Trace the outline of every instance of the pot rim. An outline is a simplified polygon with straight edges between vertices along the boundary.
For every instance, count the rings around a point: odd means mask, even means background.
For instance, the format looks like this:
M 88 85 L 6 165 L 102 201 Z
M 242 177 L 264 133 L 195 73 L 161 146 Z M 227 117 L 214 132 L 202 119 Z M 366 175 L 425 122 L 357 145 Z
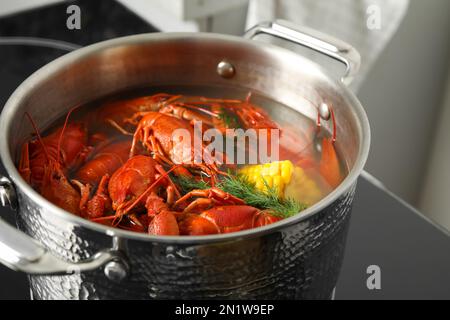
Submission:
M 72 224 L 90 229 L 110 236 L 152 242 L 182 244 L 204 244 L 257 237 L 270 233 L 274 233 L 280 230 L 306 220 L 328 207 L 352 187 L 356 182 L 363 169 L 368 157 L 370 146 L 370 128 L 367 116 L 360 102 L 350 90 L 341 82 L 330 77 L 322 67 L 300 55 L 281 47 L 260 41 L 248 40 L 240 37 L 227 35 L 206 33 L 187 33 L 176 32 L 172 33 L 148 33 L 122 37 L 96 43 L 82 48 L 62 56 L 45 65 L 33 73 L 15 90 L 6 103 L 0 117 L 0 150 L 4 150 L 0 155 L 3 164 L 16 189 L 18 189 L 38 205 L 47 209 L 53 214 Z M 261 50 L 274 50 L 284 54 L 295 55 L 297 59 L 301 59 L 317 68 L 330 82 L 340 87 L 343 97 L 349 101 L 359 123 L 361 136 L 358 154 L 354 165 L 343 182 L 322 200 L 298 214 L 267 226 L 227 234 L 198 236 L 154 236 L 105 226 L 77 216 L 58 207 L 37 193 L 20 175 L 12 159 L 8 140 L 9 136 L 8 132 L 17 106 L 32 88 L 52 74 L 59 72 L 65 65 L 75 62 L 79 59 L 115 46 L 134 45 L 151 41 L 170 40 L 186 40 L 188 39 L 207 39 L 234 42 L 238 45 L 254 46 Z

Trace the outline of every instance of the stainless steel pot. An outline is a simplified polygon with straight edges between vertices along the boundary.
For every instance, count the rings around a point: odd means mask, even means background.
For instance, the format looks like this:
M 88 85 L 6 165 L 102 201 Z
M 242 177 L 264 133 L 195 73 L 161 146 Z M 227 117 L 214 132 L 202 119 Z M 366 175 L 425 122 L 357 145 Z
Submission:
M 214 34 L 169 33 L 137 35 L 103 42 L 69 53 L 38 70 L 17 89 L 5 105 L 0 122 L 0 142 L 1 158 L 11 180 L 4 177 L 0 179 L 1 204 L 16 207 L 19 231 L 0 220 L 0 261 L 13 269 L 28 273 L 33 297 L 41 299 L 176 298 L 329 298 L 336 283 L 341 265 L 357 178 L 363 169 L 368 153 L 370 136 L 367 118 L 359 102 L 342 83 L 331 78 L 318 65 L 288 50 L 251 39 L 259 34 L 267 34 L 311 48 L 344 63 L 348 67 L 342 81 L 349 82 L 358 69 L 360 57 L 351 46 L 323 35 L 279 21 L 256 26 L 247 33 L 246 39 Z M 318 105 L 332 105 L 338 119 L 338 143 L 350 174 L 337 189 L 320 202 L 298 215 L 267 227 L 224 235 L 197 237 L 157 237 L 110 228 L 90 222 L 66 212 L 50 203 L 34 191 L 20 176 L 15 165 L 21 145 L 33 130 L 23 118 L 25 110 L 30 113 L 42 129 L 67 112 L 71 106 L 87 102 L 108 94 L 145 85 L 173 85 L 201 87 L 220 86 L 224 91 L 239 88 L 260 92 L 311 118 L 316 117 Z

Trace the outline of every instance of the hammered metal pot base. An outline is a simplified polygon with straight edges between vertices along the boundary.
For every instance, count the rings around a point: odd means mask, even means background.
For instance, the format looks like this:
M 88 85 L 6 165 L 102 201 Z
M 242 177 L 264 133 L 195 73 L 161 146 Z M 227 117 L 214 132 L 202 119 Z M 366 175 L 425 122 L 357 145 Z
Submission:
M 102 270 L 65 276 L 29 276 L 30 284 L 34 299 L 294 299 L 329 299 L 336 284 L 343 258 L 347 232 L 349 225 L 351 208 L 355 187 L 325 210 L 307 220 L 276 233 L 253 239 L 194 246 L 177 246 L 130 240 L 126 240 L 126 253 L 132 266 L 130 275 L 127 279 L 116 283 L 106 278 Z M 98 251 L 111 244 L 112 239 L 88 230 L 75 229 L 69 233 L 62 227 L 49 220 L 36 209 L 20 215 L 20 226 L 27 233 L 37 238 L 56 255 L 75 262 L 86 258 Z

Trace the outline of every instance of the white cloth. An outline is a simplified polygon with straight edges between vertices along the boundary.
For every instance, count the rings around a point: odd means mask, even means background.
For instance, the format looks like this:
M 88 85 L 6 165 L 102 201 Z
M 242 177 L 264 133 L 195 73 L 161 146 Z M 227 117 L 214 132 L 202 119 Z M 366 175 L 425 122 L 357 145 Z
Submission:
M 321 31 L 340 39 L 352 45 L 360 52 L 362 59 L 362 64 L 360 72 L 352 85 L 353 90 L 357 90 L 378 57 L 398 28 L 408 8 L 409 0 L 250 0 L 247 22 L 247 27 L 251 27 L 260 22 L 278 19 L 283 19 Z M 378 26 L 376 19 L 380 17 Z

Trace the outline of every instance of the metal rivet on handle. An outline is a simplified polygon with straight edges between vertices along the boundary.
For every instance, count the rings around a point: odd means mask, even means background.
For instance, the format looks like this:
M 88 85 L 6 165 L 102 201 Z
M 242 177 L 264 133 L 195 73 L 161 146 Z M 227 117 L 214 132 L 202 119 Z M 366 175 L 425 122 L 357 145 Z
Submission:
M 129 272 L 127 265 L 121 262 L 117 261 L 111 261 L 106 264 L 104 268 L 104 272 L 107 278 L 113 281 L 118 282 L 119 282 L 125 279 L 128 275 L 128 270 Z
M 224 60 L 224 61 L 219 62 L 218 66 L 217 67 L 217 72 L 221 77 L 226 78 L 232 78 L 235 74 L 235 67 L 229 62 Z
M 326 121 L 328 121 L 330 119 L 331 115 L 330 109 L 328 105 L 325 103 L 321 103 L 319 107 L 319 114 L 322 119 Z

